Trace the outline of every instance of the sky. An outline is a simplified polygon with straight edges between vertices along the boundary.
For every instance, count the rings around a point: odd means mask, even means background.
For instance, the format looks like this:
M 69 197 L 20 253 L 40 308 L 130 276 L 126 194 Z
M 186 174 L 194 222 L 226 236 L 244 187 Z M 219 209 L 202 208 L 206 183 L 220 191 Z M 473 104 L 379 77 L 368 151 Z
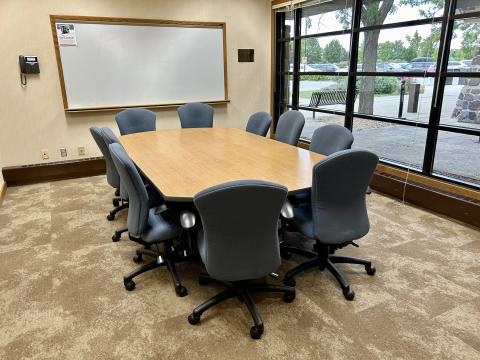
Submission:
M 402 40 L 407 47 L 406 35 L 411 36 L 417 31 L 422 38 L 429 36 L 431 31 L 431 25 L 427 24 L 408 27 L 392 29 L 385 29 L 380 32 L 379 42 Z M 320 32 L 341 30 L 342 26 L 337 19 L 334 12 L 311 16 L 312 25 L 308 32 L 312 34 Z M 424 18 L 418 13 L 421 9 L 426 10 L 430 6 L 419 6 L 413 8 L 409 6 L 399 6 L 394 14 L 389 14 L 383 24 L 419 19 Z M 344 48 L 349 49 L 350 35 L 342 35 L 340 36 L 319 38 L 319 43 L 322 48 L 334 39 L 338 39 Z M 456 38 L 452 39 L 452 48 L 459 48 L 462 38 L 460 33 L 456 32 Z M 434 14 L 441 17 L 443 9 Z M 301 33 L 305 34 L 304 26 Z

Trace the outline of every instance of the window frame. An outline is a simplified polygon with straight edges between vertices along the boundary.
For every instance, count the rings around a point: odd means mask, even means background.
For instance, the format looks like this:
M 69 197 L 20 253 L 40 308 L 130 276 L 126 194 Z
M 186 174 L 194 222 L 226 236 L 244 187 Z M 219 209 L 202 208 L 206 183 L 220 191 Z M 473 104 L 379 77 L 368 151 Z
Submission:
M 363 0 L 357 0 L 353 2 L 351 24 L 350 29 L 316 33 L 305 35 L 301 35 L 302 8 L 294 9 L 294 36 L 286 38 L 278 37 L 282 30 L 281 17 L 285 17 L 285 13 L 274 13 L 275 26 L 274 43 L 276 57 L 275 61 L 274 114 L 274 130 L 280 114 L 289 109 L 310 111 L 344 116 L 344 126 L 351 130 L 353 129 L 353 119 L 358 118 L 417 127 L 426 128 L 427 132 L 423 162 L 421 170 L 383 159 L 380 162 L 402 169 L 408 169 L 414 172 L 434 178 L 444 180 L 474 189 L 479 189 L 480 185 L 458 179 L 453 176 L 434 174 L 434 167 L 437 139 L 439 131 L 445 131 L 469 135 L 480 136 L 480 129 L 442 124 L 440 120 L 447 77 L 466 78 L 475 78 L 480 77 L 480 72 L 448 72 L 448 62 L 455 20 L 480 19 L 480 10 L 461 14 L 455 14 L 457 0 L 445 0 L 444 11 L 442 16 L 363 27 L 361 25 L 361 13 Z M 357 71 L 360 34 L 365 31 L 401 28 L 434 23 L 441 25 L 440 41 L 435 72 L 371 72 Z M 428 122 L 424 122 L 388 117 L 358 113 L 354 111 L 355 97 L 351 95 L 354 93 L 358 76 L 395 77 L 429 77 L 434 79 L 433 92 Z M 350 44 L 348 66 L 348 72 L 300 72 L 300 45 L 302 40 L 308 38 L 317 38 L 345 34 L 350 34 Z M 299 93 L 300 79 L 302 75 L 336 75 L 348 77 L 347 84 L 347 99 L 345 111 L 339 111 L 299 105 Z M 282 71 L 282 56 L 278 57 L 279 44 L 294 42 L 294 58 L 293 71 Z M 289 76 L 293 77 L 291 104 L 279 101 L 283 97 L 277 97 Z M 301 137 L 301 142 L 309 144 L 310 140 Z

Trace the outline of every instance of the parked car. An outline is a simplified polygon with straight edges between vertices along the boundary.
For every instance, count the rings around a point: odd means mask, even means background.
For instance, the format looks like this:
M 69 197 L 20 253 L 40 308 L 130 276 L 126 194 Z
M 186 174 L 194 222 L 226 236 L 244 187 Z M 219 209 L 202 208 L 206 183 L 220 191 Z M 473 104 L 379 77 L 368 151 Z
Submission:
M 470 68 L 472 65 L 472 60 L 464 60 L 460 62 L 465 66 Z
M 449 60 L 447 68 L 447 71 L 452 72 L 463 72 L 471 70 L 469 66 L 465 66 L 461 61 L 457 61 Z
M 310 67 L 314 69 L 316 69 L 312 71 L 327 72 L 338 72 L 339 70 L 339 68 L 334 64 L 309 64 Z
M 388 72 L 396 71 L 396 68 L 390 64 L 388 63 L 377 63 L 376 65 L 376 69 L 377 71 Z
M 435 65 L 435 62 L 433 58 L 425 57 L 417 57 L 419 58 L 414 58 L 409 65 L 410 65 L 408 71 L 427 71 L 428 69 L 431 65 Z

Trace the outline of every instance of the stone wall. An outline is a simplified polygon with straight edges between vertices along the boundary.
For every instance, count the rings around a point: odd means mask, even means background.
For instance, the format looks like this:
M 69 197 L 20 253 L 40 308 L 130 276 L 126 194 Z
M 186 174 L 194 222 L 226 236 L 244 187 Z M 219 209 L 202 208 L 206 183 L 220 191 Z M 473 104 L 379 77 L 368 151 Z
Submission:
M 463 122 L 480 124 L 480 78 L 465 78 L 465 84 L 462 88 L 457 101 L 456 106 L 453 111 L 452 116 L 454 118 L 456 117 L 459 122 Z M 476 72 L 480 72 L 480 48 L 479 48 L 475 57 L 472 61 L 471 67 L 472 67 L 471 71 Z

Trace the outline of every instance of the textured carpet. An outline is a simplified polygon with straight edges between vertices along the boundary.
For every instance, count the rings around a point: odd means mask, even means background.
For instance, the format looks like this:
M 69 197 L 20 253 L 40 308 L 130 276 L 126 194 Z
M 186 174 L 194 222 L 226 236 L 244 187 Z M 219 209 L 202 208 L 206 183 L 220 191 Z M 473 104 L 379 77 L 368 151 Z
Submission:
M 184 298 L 176 297 L 167 272 L 162 268 L 140 276 L 133 293 L 123 289 L 122 276 L 137 266 L 131 260 L 137 245 L 123 238 L 119 243 L 112 243 L 110 238 L 114 229 L 125 223 L 125 212 L 114 222 L 106 222 L 105 215 L 110 210 L 112 192 L 103 176 L 9 188 L 4 203 L 0 208 L 0 359 L 320 359 L 480 359 L 480 231 L 377 194 L 367 197 L 372 231 L 360 242 L 361 248 L 348 247 L 338 253 L 372 259 L 377 269 L 376 277 L 368 277 L 361 266 L 339 265 L 357 294 L 354 302 L 347 302 L 330 274 L 312 270 L 297 277 L 297 298 L 293 304 L 285 304 L 279 295 L 271 294 L 255 297 L 265 324 L 265 333 L 259 342 L 249 338 L 251 320 L 247 310 L 238 300 L 230 300 L 206 312 L 199 326 L 190 326 L 185 318 L 193 308 L 220 290 L 215 286 L 202 287 L 196 284 L 201 265 L 192 263 L 177 267 L 190 295 Z M 294 257 L 283 263 L 279 272 L 283 273 L 303 259 Z

